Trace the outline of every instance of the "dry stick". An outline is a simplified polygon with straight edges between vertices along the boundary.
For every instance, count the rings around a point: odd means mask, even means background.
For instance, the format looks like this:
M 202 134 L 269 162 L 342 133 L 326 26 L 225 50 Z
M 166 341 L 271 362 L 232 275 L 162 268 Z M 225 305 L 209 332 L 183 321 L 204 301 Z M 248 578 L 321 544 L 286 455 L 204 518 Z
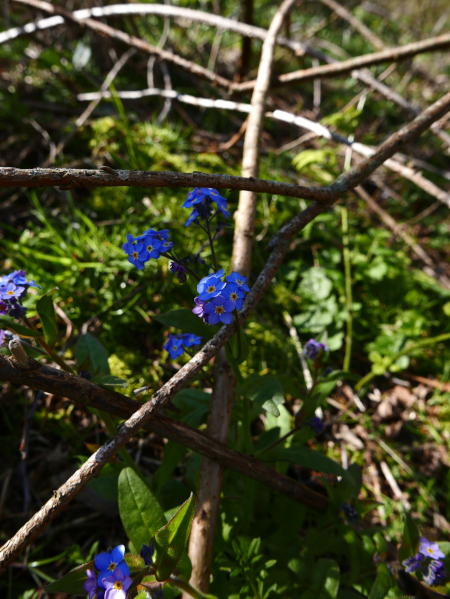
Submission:
M 450 289 L 450 280 L 445 274 L 437 272 L 435 263 L 431 258 L 419 244 L 415 242 L 411 234 L 404 230 L 404 228 L 400 225 L 384 210 L 373 199 L 361 186 L 356 186 L 355 191 L 365 202 L 372 211 L 377 213 L 385 224 L 396 236 L 400 237 L 425 264 L 424 272 L 438 281 L 445 289 Z
M 168 91 L 155 88 L 141 91 L 117 92 L 119 97 L 125 99 L 136 99 L 146 96 L 159 95 L 174 98 L 181 102 L 196 106 L 239 111 L 249 114 L 252 108 L 250 104 L 238 103 L 227 100 L 217 100 L 206 98 L 197 98 L 193 96 L 179 93 L 174 90 Z M 277 110 L 273 113 L 266 113 L 267 117 L 298 126 L 312 132 L 313 136 L 318 136 L 344 144 L 352 148 L 357 153 L 366 157 L 374 153 L 374 149 L 358 142 L 353 142 L 341 135 L 332 132 L 321 124 L 285 111 Z M 450 207 L 450 194 L 440 188 L 413 169 L 393 159 L 389 159 L 385 162 L 384 166 L 404 177 L 443 203 Z M 100 97 L 98 92 L 78 94 L 77 99 L 82 100 L 90 100 Z M 102 97 L 111 98 L 111 92 L 105 92 Z M 312 138 L 308 136 L 308 140 Z
M 189 556 L 193 566 L 190 580 L 190 584 L 204 592 L 208 592 L 212 565 L 215 533 L 219 511 L 224 468 L 204 458 L 201 467 L 196 506 L 189 543 Z M 297 0 L 285 0 L 273 18 L 263 45 L 256 86 L 252 96 L 251 108 L 245 133 L 243 156 L 242 176 L 258 176 L 259 150 L 259 139 L 263 128 L 266 96 L 269 88 L 272 69 L 275 40 L 287 13 Z M 231 413 L 231 403 L 234 396 L 235 378 L 223 352 L 219 359 L 215 374 L 215 387 L 211 400 L 207 431 L 210 436 L 223 442 L 227 442 Z M 257 194 L 241 190 L 238 209 L 235 215 L 236 225 L 234 235 L 231 270 L 247 277 L 250 273 L 252 244 L 253 242 Z M 188 599 L 188 595 L 184 592 L 183 599 Z
M 136 37 L 111 27 L 101 22 L 88 18 L 81 20 L 77 19 L 74 14 L 60 7 L 57 7 L 41 0 L 12 0 L 15 2 L 33 7 L 42 10 L 51 14 L 60 15 L 66 19 L 77 24 L 81 27 L 86 27 L 101 35 L 122 41 L 122 42 L 149 54 L 158 56 L 161 59 L 174 64 L 184 69 L 193 74 L 204 78 L 227 89 L 231 89 L 231 82 L 207 69 L 163 49 L 153 46 L 145 41 Z
M 225 444 L 211 438 L 204 433 L 160 413 L 150 420 L 144 428 L 160 436 L 181 444 L 236 472 L 254 479 L 304 505 L 322 510 L 328 505 L 328 499 L 291 479 L 280 474 L 271 467 L 252 457 L 228 448 Z M 34 389 L 41 389 L 48 394 L 64 397 L 84 406 L 97 409 L 121 418 L 128 418 L 141 407 L 142 403 L 116 392 L 103 389 L 85 379 L 40 363 L 27 357 L 23 359 L 15 357 L 20 350 L 15 346 L 13 358 L 0 355 L 0 381 L 21 385 L 26 385 Z
M 189 583 L 203 592 L 208 592 L 214 547 L 215 534 L 220 507 L 220 501 L 224 469 L 222 465 L 204 457 L 202 461 L 196 498 L 196 510 L 192 524 L 189 543 L 189 556 L 192 563 L 192 572 Z M 225 357 L 225 352 L 223 348 L 217 355 L 214 370 L 214 378 L 215 382 L 207 424 L 207 435 L 210 439 L 223 444 L 227 444 L 232 405 L 234 397 L 235 376 L 231 367 Z M 184 592 L 182 597 L 186 599 L 188 595 Z
M 21 529 L 0 549 L 0 565 L 2 569 L 22 551 L 65 507 L 103 467 L 148 421 L 153 416 L 168 403 L 175 393 L 185 386 L 224 345 L 236 330 L 236 323 L 222 327 L 216 334 L 200 351 L 151 397 L 149 401 L 120 426 L 116 434 L 104 445 L 91 456 L 87 461 Z M 330 205 L 345 193 L 359 184 L 404 144 L 409 143 L 426 130 L 450 108 L 450 92 L 424 111 L 410 123 L 392 135 L 379 147 L 377 152 L 340 176 L 333 184 L 321 190 Z M 272 280 L 282 263 L 291 239 L 319 214 L 326 210 L 326 205 L 314 203 L 284 226 L 280 230 L 267 247 L 272 251 L 267 262 L 246 298 L 243 309 L 238 313 L 241 324 L 245 322 L 267 290 Z M 29 359 L 19 342 L 16 342 L 22 353 L 20 360 L 26 365 Z

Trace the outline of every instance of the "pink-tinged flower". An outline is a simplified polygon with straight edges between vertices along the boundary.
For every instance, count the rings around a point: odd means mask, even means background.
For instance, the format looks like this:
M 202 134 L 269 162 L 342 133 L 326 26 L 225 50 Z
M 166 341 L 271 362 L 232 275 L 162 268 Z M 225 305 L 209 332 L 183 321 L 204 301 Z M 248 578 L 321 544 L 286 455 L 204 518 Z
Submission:
M 83 588 L 88 595 L 88 599 L 93 599 L 96 593 L 97 589 L 97 576 L 94 570 L 87 569 L 86 572 L 88 578 L 83 584 Z
M 207 303 L 206 301 L 202 300 L 201 301 L 199 297 L 194 297 L 194 301 L 196 305 L 192 312 L 202 318 L 206 315 L 205 314 L 204 308 Z
M 420 540 L 419 553 L 434 560 L 446 558 L 444 554 L 440 549 L 438 543 L 433 543 L 429 541 L 424 537 L 420 537 Z
M 106 590 L 105 595 L 105 599 L 126 599 L 127 591 L 133 582 L 130 576 L 124 575 L 120 569 L 116 569 L 111 576 L 108 577 L 103 580 L 103 583 Z

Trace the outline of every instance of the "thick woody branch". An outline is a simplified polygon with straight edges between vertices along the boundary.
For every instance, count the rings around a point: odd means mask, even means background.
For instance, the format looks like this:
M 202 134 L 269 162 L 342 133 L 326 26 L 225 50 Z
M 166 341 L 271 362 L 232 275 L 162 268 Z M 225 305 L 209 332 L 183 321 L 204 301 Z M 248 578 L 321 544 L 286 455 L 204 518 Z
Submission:
M 27 355 L 19 341 L 13 340 L 9 345 L 13 357 L 0 356 L 0 381 L 27 386 L 34 389 L 39 389 L 47 393 L 63 397 L 84 406 L 94 408 L 121 418 L 128 418 L 142 406 L 141 402 L 132 399 L 119 393 L 101 388 L 85 379 L 41 364 Z M 275 470 L 254 458 L 228 448 L 225 444 L 183 423 L 159 413 L 146 424 L 145 429 L 181 444 L 205 456 L 224 467 L 232 469 L 241 474 L 255 479 L 276 491 L 280 492 L 314 509 L 326 509 L 327 498 L 280 474 Z
M 4 567 L 22 551 L 64 508 L 84 487 L 92 478 L 98 475 L 103 467 L 118 451 L 133 436 L 162 408 L 168 403 L 175 393 L 185 386 L 224 345 L 235 331 L 236 325 L 233 323 L 222 327 L 214 337 L 184 366 L 165 384 L 136 412 L 119 428 L 117 433 L 103 446 L 92 455 L 87 461 L 30 520 L 19 532 L 2 547 L 0 554 L 0 567 Z M 427 109 L 412 122 L 386 140 L 372 157 L 368 158 L 340 177 L 328 189 L 329 197 L 335 200 L 344 192 L 355 187 L 364 178 L 376 169 L 385 160 L 398 150 L 403 143 L 412 141 L 447 111 L 450 104 L 450 92 Z M 263 269 L 248 295 L 239 316 L 241 323 L 245 322 L 266 291 L 279 268 L 287 251 L 290 239 L 319 214 L 327 209 L 326 205 L 314 203 L 283 227 L 270 244 L 271 253 Z

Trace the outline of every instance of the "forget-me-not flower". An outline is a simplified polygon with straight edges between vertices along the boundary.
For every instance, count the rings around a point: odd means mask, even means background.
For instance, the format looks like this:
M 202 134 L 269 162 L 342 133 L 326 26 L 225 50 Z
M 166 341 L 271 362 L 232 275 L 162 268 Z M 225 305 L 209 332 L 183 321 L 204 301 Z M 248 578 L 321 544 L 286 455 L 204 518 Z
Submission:
M 235 302 L 234 302 L 219 295 L 212 298 L 214 299 L 206 305 L 204 310 L 208 319 L 208 323 L 212 325 L 217 324 L 220 322 L 224 324 L 230 324 L 232 321 L 232 317 L 231 313 L 235 307 Z
M 214 297 L 218 296 L 226 284 L 220 279 L 222 275 L 220 270 L 219 272 L 208 276 L 203 278 L 199 283 L 197 287 L 197 292 L 198 290 L 200 300 L 206 301 Z
M 233 283 L 228 283 L 224 289 L 220 293 L 222 296 L 235 302 L 235 306 L 237 310 L 241 310 L 243 304 L 243 300 L 245 296 L 244 290 L 240 287 Z
M 98 578 L 99 587 L 106 588 L 103 583 L 104 578 L 110 575 L 118 569 L 127 576 L 131 573 L 128 565 L 124 560 L 125 549 L 124 545 L 119 545 L 110 552 L 104 552 L 96 556 L 94 561 L 96 569 L 100 571 Z
M 97 576 L 94 570 L 87 569 L 86 572 L 87 576 L 87 580 L 83 584 L 83 588 L 88 595 L 88 599 L 93 599 L 97 591 Z
M 226 277 L 226 281 L 229 283 L 233 283 L 239 287 L 240 288 L 247 292 L 251 290 L 250 289 L 246 283 L 247 279 L 248 278 L 236 272 L 232 272 L 229 276 Z
M 105 595 L 105 599 L 126 599 L 127 591 L 132 584 L 132 580 L 130 576 L 124 574 L 120 569 L 116 569 L 111 575 L 107 577 L 103 580 L 104 586 L 106 590 Z

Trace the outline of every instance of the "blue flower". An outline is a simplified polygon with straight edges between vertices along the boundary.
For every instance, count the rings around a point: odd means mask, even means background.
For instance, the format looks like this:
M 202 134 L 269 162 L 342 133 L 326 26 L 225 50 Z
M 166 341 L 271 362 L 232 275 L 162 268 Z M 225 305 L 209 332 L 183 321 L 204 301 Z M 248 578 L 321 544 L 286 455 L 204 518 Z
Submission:
M 124 574 L 120 569 L 116 569 L 112 574 L 103 580 L 106 591 L 105 595 L 105 599 L 126 599 L 127 591 L 132 584 L 132 580 L 130 576 Z
M 188 348 L 194 345 L 199 345 L 201 344 L 201 340 L 202 338 L 193 334 L 184 334 L 183 336 L 182 334 L 183 340 L 183 345 L 187 348 Z
M 130 240 L 121 247 L 128 255 L 128 261 L 135 266 L 140 270 L 142 270 L 147 259 L 148 254 L 144 247 L 143 243 L 139 242 L 135 243 L 136 242 Z M 127 234 L 127 239 L 132 236 Z
M 144 251 L 148 254 L 144 261 L 150 260 L 151 258 L 158 259 L 161 254 L 161 250 L 160 248 L 161 244 L 160 240 L 151 235 L 144 236 L 143 243 Z
M 3 343 L 3 342 L 5 335 L 5 331 L 0 329 L 0 347 Z
M 169 335 L 169 339 L 164 346 L 164 349 L 168 352 L 171 359 L 175 359 L 180 356 L 184 353 L 183 341 L 182 337 L 180 340 L 179 336 Z
M 202 300 L 201 301 L 199 297 L 194 297 L 194 301 L 196 305 L 195 307 L 192 311 L 193 313 L 198 315 L 201 319 L 205 317 L 205 313 L 204 308 L 206 304 L 206 302 Z
M 174 243 L 168 240 L 163 240 L 165 239 L 161 240 L 160 251 L 162 252 L 166 252 L 170 250 L 174 245 Z
M 348 522 L 351 523 L 356 523 L 358 520 L 358 515 L 356 509 L 348 503 L 344 502 L 343 504 L 342 502 L 341 508 L 343 511 Z
M 225 218 L 229 218 L 230 214 L 229 213 L 226 199 L 221 196 L 216 189 L 210 188 L 197 188 L 187 194 L 187 198 L 182 207 L 185 208 L 189 208 L 196 206 L 190 216 L 185 226 L 187 226 L 197 218 L 207 218 L 211 213 L 211 206 L 213 202 L 217 204 L 218 210 L 222 213 Z
M 145 565 L 152 565 L 153 563 L 152 557 L 154 553 L 154 548 L 151 542 L 148 545 L 142 544 L 142 549 L 141 547 L 140 555 L 144 560 Z
M 83 588 L 88 595 L 88 599 L 93 599 L 97 591 L 97 576 L 94 570 L 87 569 L 86 572 L 87 576 L 87 580 L 83 584 Z
M 416 555 L 409 558 L 403 561 L 402 564 L 404 567 L 406 572 L 408 573 L 412 573 L 416 571 L 421 565 L 422 559 L 423 561 L 423 556 L 419 553 L 416 554 Z
M 419 553 L 426 557 L 428 557 L 434 560 L 445 558 L 444 553 L 440 549 L 438 544 L 429 541 L 424 537 L 420 537 Z
M 232 317 L 231 313 L 235 307 L 235 302 L 219 295 L 212 298 L 214 299 L 206 305 L 204 311 L 208 318 L 208 323 L 212 325 L 222 322 L 224 324 L 230 324 L 232 321 Z
M 307 420 L 306 423 L 316 436 L 321 434 L 322 433 L 324 429 L 324 425 L 322 421 L 316 416 L 314 416 Z
M 8 283 L 0 288 L 0 299 L 5 300 L 10 300 L 13 298 L 19 298 L 25 290 L 25 287 L 17 286 L 13 283 Z
M 235 302 L 236 309 L 239 310 L 242 308 L 243 302 L 243 298 L 245 297 L 245 293 L 243 289 L 237 285 L 233 283 L 228 283 L 225 289 L 222 290 L 220 294 L 224 297 L 231 300 Z
M 124 545 L 119 545 L 110 552 L 104 552 L 96 556 L 94 561 L 96 569 L 100 571 L 98 578 L 98 585 L 102 588 L 106 588 L 103 583 L 103 580 L 118 570 L 122 572 L 122 574 L 128 576 L 130 573 L 129 567 L 124 560 L 125 549 Z
M 223 271 L 219 271 L 219 272 L 208 276 L 203 278 L 199 283 L 197 287 L 197 290 L 199 294 L 199 299 L 205 301 L 213 298 L 219 295 L 221 291 L 225 286 L 225 283 L 220 280 L 223 275 Z
M 229 276 L 226 277 L 226 281 L 230 283 L 233 283 L 242 289 L 247 292 L 251 290 L 250 289 L 246 283 L 247 279 L 248 278 L 236 272 L 232 272 Z
M 433 560 L 422 570 L 423 580 L 427 585 L 432 586 L 438 586 L 444 581 L 447 576 L 447 572 L 443 564 L 440 560 Z
M 0 301 L 0 315 L 4 315 L 7 314 L 9 308 L 8 304 L 2 301 Z
M 200 216 L 200 214 L 197 209 L 193 209 L 192 213 L 191 214 L 187 220 L 185 224 L 185 227 L 189 226 L 192 222 L 196 221 Z
M 316 341 L 316 340 L 312 338 L 308 340 L 304 347 L 303 352 L 306 358 L 312 361 L 315 361 L 320 352 L 328 352 L 329 350 L 326 345 Z

